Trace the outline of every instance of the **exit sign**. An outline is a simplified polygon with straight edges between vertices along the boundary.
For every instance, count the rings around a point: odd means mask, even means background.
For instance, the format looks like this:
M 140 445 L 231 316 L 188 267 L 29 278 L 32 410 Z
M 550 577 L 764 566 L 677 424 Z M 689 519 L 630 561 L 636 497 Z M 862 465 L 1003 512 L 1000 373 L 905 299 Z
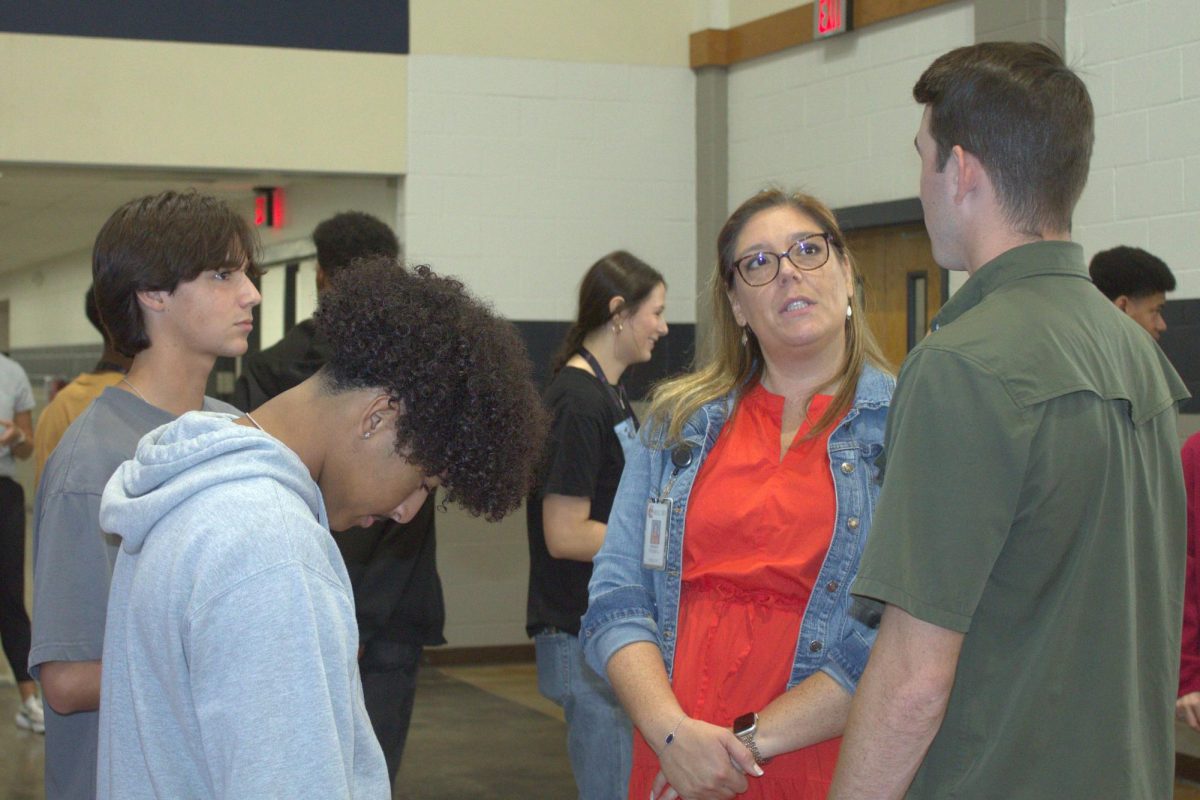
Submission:
M 851 0 L 813 0 L 814 18 L 814 32 L 816 38 L 824 38 L 843 33 L 851 29 Z

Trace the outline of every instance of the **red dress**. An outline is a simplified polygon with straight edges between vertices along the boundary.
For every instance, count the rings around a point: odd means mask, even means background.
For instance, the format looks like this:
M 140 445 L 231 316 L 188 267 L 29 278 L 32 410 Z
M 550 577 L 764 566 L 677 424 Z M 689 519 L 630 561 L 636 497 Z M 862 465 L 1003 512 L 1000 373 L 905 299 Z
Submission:
M 1197 552 L 1200 547 L 1200 434 L 1193 434 L 1186 442 L 1182 451 L 1183 469 L 1187 499 L 1187 542 L 1180 682 L 1178 697 L 1200 690 L 1200 572 L 1197 568 Z
M 691 492 L 686 521 L 678 633 L 671 687 L 685 712 L 692 717 L 727 728 L 742 713 L 760 710 L 786 690 L 795 655 L 802 615 L 830 545 L 836 512 L 836 497 L 826 449 L 830 430 L 810 441 L 802 438 L 831 402 L 831 396 L 814 396 L 807 418 L 785 456 L 780 460 L 783 399 L 758 385 L 745 395 L 701 468 Z M 838 754 L 840 738 L 778 756 L 765 766 L 763 778 L 750 777 L 743 798 L 825 799 Z M 648 797 L 659 766 L 655 753 L 637 733 L 629 798 L 639 800 Z

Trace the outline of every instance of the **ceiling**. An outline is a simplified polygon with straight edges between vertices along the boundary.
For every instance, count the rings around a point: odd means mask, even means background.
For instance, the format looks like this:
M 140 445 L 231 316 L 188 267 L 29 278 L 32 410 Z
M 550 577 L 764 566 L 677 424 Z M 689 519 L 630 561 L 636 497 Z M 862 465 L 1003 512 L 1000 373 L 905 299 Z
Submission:
M 191 186 L 224 199 L 249 216 L 253 208 L 253 186 L 286 185 L 287 180 L 277 174 L 190 171 L 126 170 L 0 164 L 0 272 L 16 271 L 76 258 L 89 262 L 93 242 L 102 224 L 117 207 L 135 197 Z

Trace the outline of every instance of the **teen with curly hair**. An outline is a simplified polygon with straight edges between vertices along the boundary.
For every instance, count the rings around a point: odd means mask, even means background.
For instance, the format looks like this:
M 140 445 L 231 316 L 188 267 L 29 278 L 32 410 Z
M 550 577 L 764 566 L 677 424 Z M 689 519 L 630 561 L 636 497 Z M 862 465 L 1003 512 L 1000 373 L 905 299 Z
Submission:
M 98 792 L 99 798 L 308 796 L 387 799 L 391 794 L 384 758 L 366 713 L 357 663 L 358 636 L 350 581 L 330 532 L 384 517 L 407 522 L 436 485 L 470 512 L 494 520 L 515 509 L 526 494 L 547 426 L 516 329 L 466 293 L 461 283 L 421 268 L 409 272 L 390 258 L 367 262 L 323 293 L 315 319 L 333 352 L 317 374 L 243 417 L 195 412 L 149 434 L 108 484 L 101 509 L 103 527 L 121 537 L 108 616 L 102 696 Z

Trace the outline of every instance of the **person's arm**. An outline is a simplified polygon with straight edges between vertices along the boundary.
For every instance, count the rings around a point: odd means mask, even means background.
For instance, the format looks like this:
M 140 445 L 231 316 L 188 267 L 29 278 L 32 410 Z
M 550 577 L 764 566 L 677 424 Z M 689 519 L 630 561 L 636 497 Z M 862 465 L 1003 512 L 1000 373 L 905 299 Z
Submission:
M 579 497 L 560 494 L 546 494 L 543 500 L 543 524 L 547 549 L 554 558 L 591 562 L 603 543 L 606 529 L 606 524 L 590 519 L 591 499 L 587 497 Z
M 1176 706 L 1176 717 L 1200 732 L 1200 576 L 1197 572 L 1197 539 L 1200 535 L 1200 433 L 1189 438 L 1182 449 L 1182 466 L 1187 499 L 1187 536 L 1180 669 L 1180 681 Z
M 815 672 L 760 710 L 755 742 L 764 758 L 770 758 L 833 738 L 843 733 L 853 698 L 825 672 Z
M 747 789 L 745 773 L 762 775 L 752 755 L 731 730 L 687 717 L 672 692 L 658 646 L 645 642 L 636 642 L 617 651 L 608 662 L 607 675 L 624 708 L 647 742 L 659 757 L 660 765 L 670 785 L 679 796 L 693 800 L 733 797 Z M 671 743 L 665 742 L 669 734 L 673 734 Z
M 30 411 L 21 411 L 15 413 L 12 420 L 0 420 L 3 431 L 0 435 L 0 447 L 8 447 L 15 459 L 27 459 L 33 452 L 33 432 L 32 415 Z
M 108 547 L 98 525 L 99 498 L 94 494 L 47 491 L 45 486 L 37 497 L 34 543 L 34 579 L 32 633 L 29 661 L 31 672 L 42 682 L 47 702 L 59 714 L 96 710 L 99 706 L 101 662 L 110 573 Z M 55 470 L 65 468 L 61 462 L 42 478 L 46 481 L 62 480 Z
M 99 707 L 101 684 L 101 660 L 72 662 L 68 661 L 52 661 L 41 664 L 39 676 L 45 700 L 56 713 L 63 715 L 85 711 L 96 711 Z
M 851 707 L 848 723 L 829 797 L 862 800 L 903 797 L 942 722 L 952 687 L 964 635 L 915 618 L 896 606 L 886 606 L 875 645 Z

